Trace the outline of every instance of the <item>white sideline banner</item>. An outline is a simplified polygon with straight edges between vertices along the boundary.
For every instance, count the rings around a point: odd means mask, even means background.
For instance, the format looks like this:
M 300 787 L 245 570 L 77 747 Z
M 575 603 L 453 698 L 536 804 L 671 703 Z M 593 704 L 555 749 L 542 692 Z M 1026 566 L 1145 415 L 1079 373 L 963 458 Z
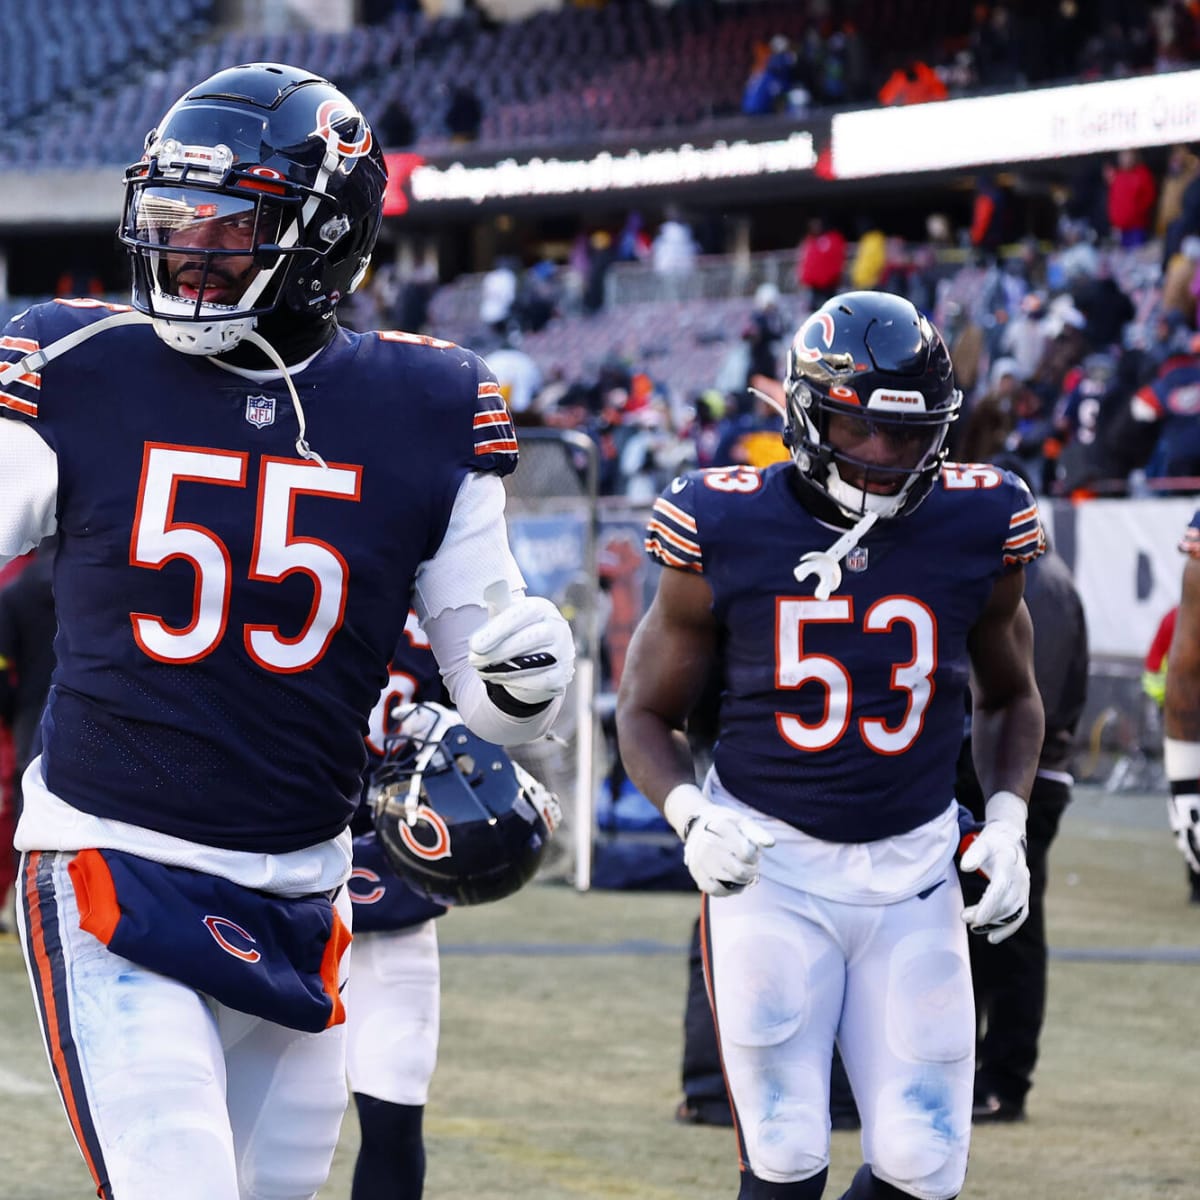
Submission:
M 839 113 L 832 118 L 832 163 L 836 179 L 849 179 L 1083 155 L 1133 147 L 1167 145 L 1195 140 L 1200 134 L 1200 71 L 1191 70 L 985 96 Z
M 1074 578 L 1086 610 L 1091 654 L 1143 658 L 1165 612 L 1179 602 L 1184 557 L 1176 548 L 1200 501 L 1198 497 L 1126 500 L 1090 500 L 1074 506 L 1075 535 Z

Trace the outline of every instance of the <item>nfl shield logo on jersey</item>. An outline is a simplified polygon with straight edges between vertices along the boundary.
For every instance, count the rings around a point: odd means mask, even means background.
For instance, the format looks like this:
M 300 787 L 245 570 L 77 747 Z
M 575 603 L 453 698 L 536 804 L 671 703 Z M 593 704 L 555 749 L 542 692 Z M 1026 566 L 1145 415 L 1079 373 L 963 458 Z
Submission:
M 862 547 L 856 546 L 847 554 L 845 562 L 848 569 L 854 572 L 862 572 L 866 570 L 868 565 L 868 550 Z
M 261 394 L 247 396 L 245 418 L 252 426 L 265 427 L 274 423 L 276 403 L 275 398 Z

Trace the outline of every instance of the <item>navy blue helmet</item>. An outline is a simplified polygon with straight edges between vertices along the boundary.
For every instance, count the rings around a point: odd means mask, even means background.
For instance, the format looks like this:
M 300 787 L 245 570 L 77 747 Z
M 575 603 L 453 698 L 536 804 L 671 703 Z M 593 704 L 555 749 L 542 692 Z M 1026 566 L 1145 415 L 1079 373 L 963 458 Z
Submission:
M 419 893 L 438 904 L 473 905 L 501 899 L 517 891 L 535 875 L 562 815 L 556 797 L 511 758 L 503 748 L 481 739 L 461 723 L 448 724 L 443 718 L 426 736 L 399 733 L 388 739 L 383 760 L 373 773 L 368 791 L 377 834 L 392 870 Z
M 295 67 L 269 62 L 226 68 L 190 89 L 147 135 L 144 156 L 126 170 L 124 214 L 119 234 L 133 261 L 133 307 L 154 317 L 156 332 L 172 347 L 187 353 L 214 354 L 232 348 L 260 317 L 282 310 L 325 317 L 356 286 L 366 271 L 380 227 L 387 174 L 383 155 L 365 118 L 345 95 L 325 79 Z
M 787 358 L 785 439 L 805 483 L 845 516 L 856 520 L 869 510 L 886 519 L 913 511 L 929 492 L 947 456 L 946 436 L 962 405 L 962 396 L 955 384 L 949 351 L 936 328 L 905 298 L 884 292 L 851 292 L 833 297 L 808 317 L 793 337 Z M 889 465 L 861 463 L 831 444 L 828 434 L 833 418 L 882 434 L 895 454 Z M 853 486 L 847 479 L 866 479 L 864 486 Z

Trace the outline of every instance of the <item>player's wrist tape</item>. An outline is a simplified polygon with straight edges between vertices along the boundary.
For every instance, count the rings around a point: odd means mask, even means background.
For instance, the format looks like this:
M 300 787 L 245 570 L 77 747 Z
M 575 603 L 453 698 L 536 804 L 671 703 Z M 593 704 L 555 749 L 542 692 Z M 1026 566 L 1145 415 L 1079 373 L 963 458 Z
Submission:
M 1183 795 L 1200 794 L 1200 742 L 1187 741 L 1166 737 L 1163 744 L 1164 750 L 1164 768 L 1173 795 Z
M 695 783 L 682 783 L 673 788 L 666 797 L 663 804 L 663 814 L 682 841 L 686 841 L 688 834 L 703 808 L 710 803 Z
M 985 803 L 985 822 L 1000 821 L 1016 827 L 1024 838 L 1026 829 L 1028 810 L 1027 802 L 1021 796 L 1009 791 L 1001 791 L 994 793 Z
M 521 718 L 531 717 L 545 710 L 552 701 L 549 699 L 532 704 L 521 701 L 501 685 L 490 681 L 485 681 L 485 689 L 489 699 L 496 708 L 510 716 Z

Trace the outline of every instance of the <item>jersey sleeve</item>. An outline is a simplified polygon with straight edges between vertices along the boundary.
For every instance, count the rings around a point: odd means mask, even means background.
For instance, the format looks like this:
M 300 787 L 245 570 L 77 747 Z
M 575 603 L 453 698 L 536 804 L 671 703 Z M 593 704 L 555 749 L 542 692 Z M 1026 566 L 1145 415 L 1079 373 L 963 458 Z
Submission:
M 645 549 L 650 558 L 663 566 L 703 573 L 704 567 L 696 513 L 696 505 L 699 493 L 696 474 L 692 472 L 681 476 L 672 481 L 655 502 L 646 528 Z
M 1005 480 L 1010 486 L 1011 498 L 1011 509 L 1007 537 L 1003 546 L 1003 562 L 1006 568 L 1016 568 L 1034 560 L 1046 551 L 1046 541 L 1036 501 L 1028 489 L 1018 477 L 1006 471 Z
M 473 426 L 475 469 L 491 471 L 504 477 L 514 471 L 518 463 L 518 445 L 512 420 L 495 375 L 482 359 L 472 355 L 476 365 L 478 381 Z
M 7 373 L 0 382 L 0 419 L 0 443 L 0 565 L 26 552 L 55 531 L 57 521 L 58 469 L 57 458 L 45 419 L 38 423 L 41 372 L 23 369 Z M 0 365 L 19 363 L 24 356 L 40 348 L 35 319 L 29 310 L 11 319 L 0 338 Z
M 42 380 L 40 372 L 25 368 L 14 369 L 26 355 L 38 351 L 41 347 L 34 316 L 29 309 L 9 320 L 0 338 L 0 415 L 33 425 L 37 421 Z

